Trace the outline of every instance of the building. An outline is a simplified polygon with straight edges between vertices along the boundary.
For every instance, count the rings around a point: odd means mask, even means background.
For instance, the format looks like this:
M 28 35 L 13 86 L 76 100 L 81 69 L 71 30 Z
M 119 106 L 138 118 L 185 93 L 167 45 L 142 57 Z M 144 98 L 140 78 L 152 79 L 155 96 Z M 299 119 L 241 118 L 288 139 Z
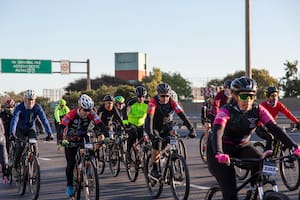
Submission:
M 60 100 L 66 92 L 64 89 L 43 89 L 43 97 L 45 98 L 49 98 L 50 102 L 55 102 Z
M 126 52 L 122 53 L 115 53 L 115 77 L 121 79 L 119 80 L 123 80 L 131 82 L 141 81 L 146 75 L 147 77 L 147 54 L 138 52 Z

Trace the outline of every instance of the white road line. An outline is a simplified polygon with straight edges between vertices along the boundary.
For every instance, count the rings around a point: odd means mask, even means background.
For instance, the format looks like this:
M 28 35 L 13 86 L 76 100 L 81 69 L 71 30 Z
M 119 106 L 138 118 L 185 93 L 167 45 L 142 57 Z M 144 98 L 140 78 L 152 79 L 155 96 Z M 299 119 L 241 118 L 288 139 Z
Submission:
M 207 190 L 211 188 L 209 187 L 203 186 L 192 184 L 190 184 L 190 187 L 202 190 Z
M 52 159 L 40 157 L 40 158 L 38 159 L 47 161 L 52 160 Z

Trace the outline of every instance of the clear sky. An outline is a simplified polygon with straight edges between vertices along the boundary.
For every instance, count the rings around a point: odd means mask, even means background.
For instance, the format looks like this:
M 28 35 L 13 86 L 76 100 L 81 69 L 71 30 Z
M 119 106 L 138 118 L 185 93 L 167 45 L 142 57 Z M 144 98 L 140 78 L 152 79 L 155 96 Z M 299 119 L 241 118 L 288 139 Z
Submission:
M 137 52 L 148 53 L 148 70 L 152 70 L 153 66 L 159 67 L 163 72 L 178 72 L 195 86 L 200 86 L 211 78 L 221 78 L 230 73 L 245 69 L 245 0 L 153 0 L 149 1 L 133 0 L 10 0 L 1 0 L 0 5 L 0 58 L 67 60 L 85 61 L 89 57 L 91 65 L 91 78 L 99 77 L 103 74 L 114 75 L 114 52 Z M 291 61 L 300 60 L 300 0 L 251 0 L 251 56 L 252 67 L 260 69 L 267 69 L 273 77 L 278 78 L 284 76 L 284 62 L 287 60 Z M 86 76 L 78 74 L 74 75 L 48 74 L 33 75 L 29 74 L 12 74 L 0 73 L 0 92 L 9 91 L 19 92 L 28 88 L 34 89 L 41 93 L 42 88 L 52 89 L 66 87 L 68 83 Z M 85 70 L 85 65 L 80 65 L 75 67 Z

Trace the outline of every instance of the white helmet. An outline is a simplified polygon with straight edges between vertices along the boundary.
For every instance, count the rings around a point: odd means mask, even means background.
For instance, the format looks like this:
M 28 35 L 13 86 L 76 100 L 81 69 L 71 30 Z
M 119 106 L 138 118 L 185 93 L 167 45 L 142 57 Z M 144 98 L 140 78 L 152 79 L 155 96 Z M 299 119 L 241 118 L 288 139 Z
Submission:
M 81 108 L 86 109 L 93 109 L 94 105 L 94 101 L 87 95 L 86 94 L 82 94 L 79 99 L 78 101 L 78 105 L 79 104 Z
M 24 92 L 24 97 L 28 99 L 36 99 L 37 96 L 36 95 L 34 90 L 29 89 Z

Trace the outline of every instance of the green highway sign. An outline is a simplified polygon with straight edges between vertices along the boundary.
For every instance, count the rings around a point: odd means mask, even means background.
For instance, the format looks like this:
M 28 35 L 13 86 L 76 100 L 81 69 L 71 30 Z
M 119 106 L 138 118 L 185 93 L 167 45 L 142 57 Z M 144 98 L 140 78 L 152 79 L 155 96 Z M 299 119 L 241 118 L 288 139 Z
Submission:
M 37 60 L 17 59 L 1 59 L 1 69 L 2 73 L 52 73 L 52 64 L 51 60 Z

